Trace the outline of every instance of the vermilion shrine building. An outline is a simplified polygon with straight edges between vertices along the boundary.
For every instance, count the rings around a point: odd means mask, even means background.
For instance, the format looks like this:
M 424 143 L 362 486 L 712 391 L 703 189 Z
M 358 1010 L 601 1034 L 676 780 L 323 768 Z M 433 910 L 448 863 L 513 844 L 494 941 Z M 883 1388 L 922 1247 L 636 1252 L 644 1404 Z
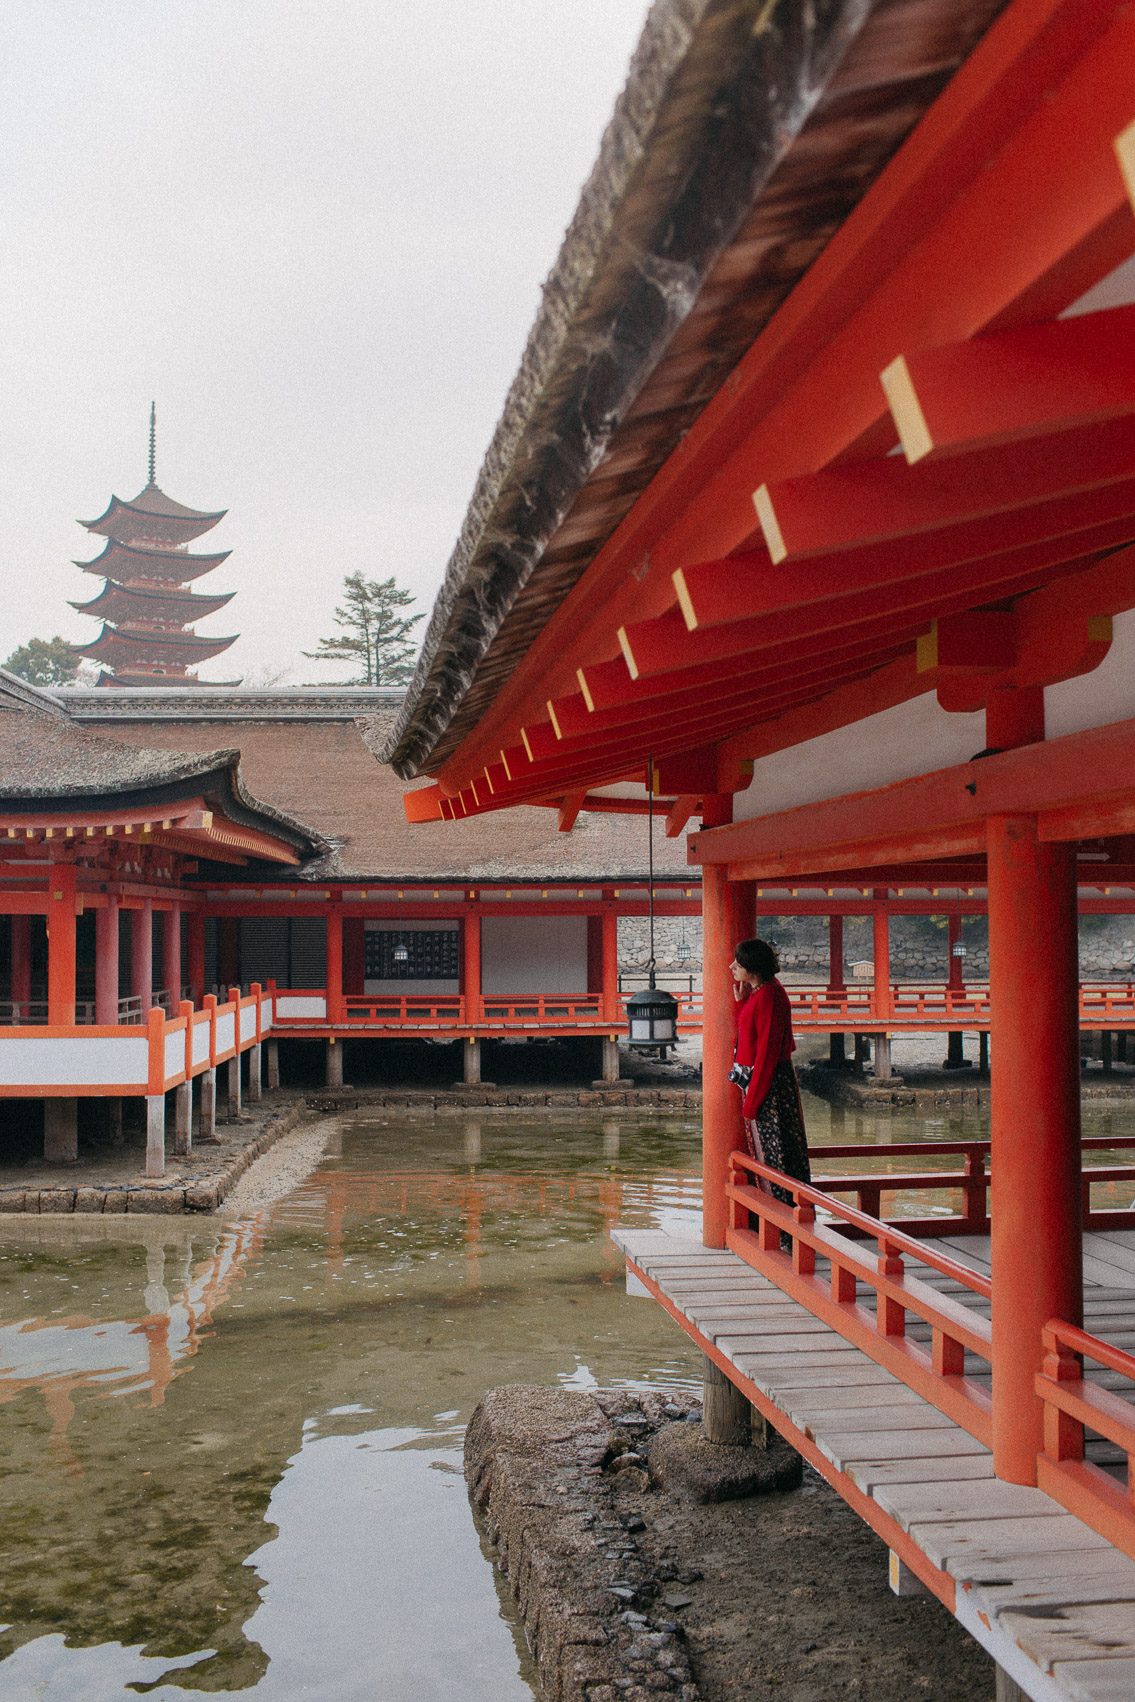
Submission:
M 1135 817 L 1135 15 L 1114 0 L 1011 0 L 1007 6 L 936 0 L 807 8 L 727 1 L 698 11 L 656 5 L 545 299 L 444 587 L 415 683 L 384 753 L 405 778 L 430 776 L 405 802 L 410 819 L 454 825 L 536 801 L 570 810 L 602 787 L 651 775 L 704 883 L 705 1244 L 623 1234 L 630 1271 L 704 1350 L 711 1368 L 772 1421 L 886 1540 L 896 1588 L 933 1590 L 997 1659 L 1000 1696 L 1115 1698 L 1135 1693 L 1135 1529 L 1128 1461 L 1135 1444 L 1135 1234 L 1130 1165 L 1086 1166 L 1081 1138 L 1076 945 L 1079 887 L 1131 890 Z M 992 1140 L 890 1149 L 885 1189 L 938 1188 L 942 1215 L 894 1221 L 880 1179 L 840 1175 L 843 1148 L 813 1154 L 820 1180 L 781 1206 L 765 1185 L 776 1175 L 740 1152 L 739 1097 L 725 1082 L 734 1040 L 728 960 L 771 890 L 877 895 L 876 956 L 884 955 L 888 905 L 944 888 L 988 902 Z M 900 1176 L 892 1160 L 938 1150 L 943 1171 Z M 879 987 L 873 1017 L 886 1030 L 890 988 Z
M 383 1076 L 374 1044 L 406 1039 L 460 1043 L 457 1076 L 479 1082 L 483 1040 L 574 1039 L 590 1043 L 595 1068 L 616 1079 L 623 1008 L 619 993 L 618 920 L 648 912 L 647 842 L 641 802 L 616 799 L 573 834 L 560 833 L 556 812 L 532 809 L 521 823 L 477 820 L 459 829 L 407 827 L 398 780 L 372 754 L 399 699 L 377 689 L 234 692 L 214 689 L 41 691 L 0 673 L 0 836 L 5 846 L 0 896 L 0 1099 L 44 1099 L 46 1156 L 64 1162 L 76 1154 L 79 1100 L 146 1098 L 151 1122 L 150 1169 L 162 1173 L 169 1094 L 173 1151 L 214 1128 L 216 1065 L 226 1064 L 229 1108 L 260 1092 L 262 1060 L 276 1083 L 279 1041 L 317 1043 L 325 1049 L 327 1083 L 341 1084 L 353 1043 L 370 1042 L 369 1068 Z M 658 848 L 655 913 L 696 918 L 699 882 L 674 844 Z M 701 1027 L 697 1000 L 683 1001 L 684 1031 Z

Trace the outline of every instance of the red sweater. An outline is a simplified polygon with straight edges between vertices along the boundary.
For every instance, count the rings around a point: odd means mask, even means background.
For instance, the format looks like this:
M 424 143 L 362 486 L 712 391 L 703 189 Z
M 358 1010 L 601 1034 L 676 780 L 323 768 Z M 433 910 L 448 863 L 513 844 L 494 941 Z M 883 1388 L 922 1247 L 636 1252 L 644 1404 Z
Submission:
M 743 1117 L 753 1119 L 770 1088 L 774 1071 L 778 1064 L 789 1060 L 796 1048 L 792 1030 L 790 1002 L 780 981 L 775 978 L 751 992 L 735 1005 L 737 1036 L 736 1062 L 753 1066 L 753 1073 L 743 1103 Z

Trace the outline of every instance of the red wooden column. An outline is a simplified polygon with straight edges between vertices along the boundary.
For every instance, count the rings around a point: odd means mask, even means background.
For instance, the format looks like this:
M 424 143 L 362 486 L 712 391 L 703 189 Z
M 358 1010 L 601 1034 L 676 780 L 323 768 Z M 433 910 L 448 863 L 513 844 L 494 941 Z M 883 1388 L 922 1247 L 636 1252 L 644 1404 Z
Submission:
M 621 1021 L 618 987 L 618 916 L 614 906 L 613 891 L 604 890 L 604 907 L 601 918 L 602 934 L 602 1004 L 603 1020 L 616 1026 Z
M 845 991 L 844 968 L 844 918 L 842 914 L 828 916 L 829 938 L 829 978 L 826 990 L 830 996 L 841 997 Z M 842 1067 L 846 1060 L 845 1033 L 841 1030 L 832 1032 L 829 1037 L 829 1061 L 833 1066 Z
M 131 928 L 131 994 L 141 1000 L 143 1019 L 152 1006 L 152 952 L 153 946 L 152 901 L 146 899 L 141 907 L 130 912 Z
M 482 1012 L 481 914 L 479 908 L 471 904 L 464 913 L 464 973 L 463 977 L 464 1017 L 466 1024 L 480 1023 Z
M 343 917 L 341 907 L 334 905 L 328 911 L 326 919 L 326 986 L 327 1018 L 330 1023 L 342 1021 L 343 1009 Z
M 892 1005 L 889 936 L 889 915 L 883 902 L 888 897 L 887 889 L 875 889 L 874 896 L 877 902 L 873 915 L 874 1006 L 876 1019 L 886 1024 L 892 1015 Z M 875 1038 L 875 1074 L 878 1079 L 889 1079 L 891 1075 L 890 1034 L 878 1034 Z
M 14 914 L 11 918 L 11 971 L 10 996 L 13 1003 L 25 1007 L 31 1002 L 31 916 L 27 914 Z M 28 1011 L 24 1008 L 20 1014 L 21 1020 L 27 1021 Z
M 1042 1409 L 1033 1387 L 1042 1363 L 1041 1329 L 1051 1317 L 1082 1323 L 1082 1251 L 1076 868 L 1074 845 L 1040 843 L 1034 816 L 991 817 L 988 826 L 988 892 L 991 1006 L 994 1065 L 991 1083 L 993 1413 L 994 1466 L 999 1477 L 1022 1484 L 1036 1483 L 1036 1456 L 1042 1445 Z
M 200 1007 L 204 998 L 205 976 L 205 947 L 204 914 L 197 909 L 189 913 L 187 921 L 187 977 L 190 988 L 190 996 L 195 1006 Z
M 116 1025 L 118 1021 L 119 977 L 119 903 L 116 895 L 108 893 L 105 907 L 96 910 L 95 1013 L 95 1021 L 99 1024 Z
M 176 1013 L 181 1000 L 181 983 L 182 979 L 181 948 L 180 906 L 176 903 L 163 916 L 162 953 L 162 978 L 164 987 L 168 990 L 171 1000 L 171 1012 Z
M 703 1239 L 705 1246 L 724 1247 L 727 1218 L 725 1193 L 730 1153 L 742 1144 L 741 1095 L 726 1079 L 733 1060 L 736 1029 L 729 965 L 738 939 L 752 934 L 752 904 L 755 896 L 752 883 L 745 883 L 745 892 L 735 891 L 723 865 L 706 864 L 703 868 Z M 714 827 L 732 820 L 732 795 L 723 794 L 704 799 L 703 826 Z
M 76 871 L 73 864 L 55 864 L 50 869 L 49 908 L 47 920 L 48 940 L 48 1025 L 73 1025 L 75 1021 L 76 933 L 75 899 L 76 889 Z

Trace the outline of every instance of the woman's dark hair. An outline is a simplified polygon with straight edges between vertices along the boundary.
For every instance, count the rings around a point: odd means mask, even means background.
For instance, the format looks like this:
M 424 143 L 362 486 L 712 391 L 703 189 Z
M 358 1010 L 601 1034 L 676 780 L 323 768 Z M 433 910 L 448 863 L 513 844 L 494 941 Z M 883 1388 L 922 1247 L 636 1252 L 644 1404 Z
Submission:
M 770 980 L 778 973 L 779 963 L 776 951 L 769 943 L 757 938 L 738 942 L 734 955 L 737 962 L 747 972 L 761 976 L 763 980 Z

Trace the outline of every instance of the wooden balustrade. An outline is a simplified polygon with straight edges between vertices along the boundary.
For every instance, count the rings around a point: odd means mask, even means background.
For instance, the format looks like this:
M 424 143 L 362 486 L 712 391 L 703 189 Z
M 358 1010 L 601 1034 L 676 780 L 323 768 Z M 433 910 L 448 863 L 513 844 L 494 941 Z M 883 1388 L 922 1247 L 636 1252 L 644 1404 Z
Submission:
M 965 1353 L 993 1361 L 990 1322 L 906 1271 L 906 1261 L 911 1258 L 986 1299 L 992 1298 L 990 1280 L 922 1243 L 908 1233 L 838 1201 L 818 1187 L 801 1183 L 739 1152 L 733 1152 L 726 1191 L 729 1220 L 725 1239 L 730 1250 L 988 1447 L 992 1436 L 992 1408 L 989 1393 L 965 1374 Z M 930 1331 L 930 1348 L 907 1335 L 907 1315 L 917 1317 Z M 844 1227 L 857 1231 L 860 1239 L 874 1239 L 879 1252 L 874 1262 L 859 1250 L 859 1242 L 840 1232 Z M 790 1192 L 795 1205 L 785 1205 L 760 1185 L 773 1183 Z M 875 1301 L 874 1311 L 858 1297 L 861 1285 Z M 817 1259 L 829 1261 L 828 1277 L 817 1273 Z M 782 1251 L 782 1237 L 788 1237 L 791 1251 Z
M 1088 1381 L 1083 1375 L 1085 1358 L 1117 1374 L 1135 1386 L 1135 1357 L 1068 1323 L 1052 1319 L 1043 1331 L 1044 1369 L 1034 1382 L 1044 1406 L 1044 1449 L 1037 1460 L 1038 1486 L 1067 1510 L 1129 1556 L 1135 1559 L 1135 1480 L 1131 1469 L 1135 1452 L 1135 1405 L 1132 1400 Z M 1084 1457 L 1085 1431 L 1090 1429 L 1123 1450 L 1127 1456 L 1126 1485 Z

